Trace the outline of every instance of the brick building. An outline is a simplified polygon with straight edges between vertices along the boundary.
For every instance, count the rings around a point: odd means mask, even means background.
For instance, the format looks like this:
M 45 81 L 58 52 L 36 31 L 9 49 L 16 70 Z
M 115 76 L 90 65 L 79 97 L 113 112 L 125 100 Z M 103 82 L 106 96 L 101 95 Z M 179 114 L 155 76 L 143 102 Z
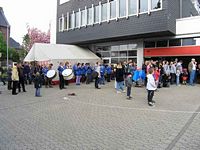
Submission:
M 8 33 L 8 37 L 9 35 L 8 40 L 10 37 L 10 26 L 4 14 L 3 8 L 1 6 L 0 8 L 0 30 L 3 34 L 5 41 L 7 41 L 7 29 L 9 30 Z

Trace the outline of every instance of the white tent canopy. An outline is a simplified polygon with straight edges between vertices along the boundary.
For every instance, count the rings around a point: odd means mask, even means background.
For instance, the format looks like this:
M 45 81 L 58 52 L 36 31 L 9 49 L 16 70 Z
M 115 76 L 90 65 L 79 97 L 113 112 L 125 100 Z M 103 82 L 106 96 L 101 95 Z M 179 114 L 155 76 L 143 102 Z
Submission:
M 39 43 L 35 43 L 27 55 L 24 60 L 25 62 L 36 61 L 51 61 L 55 60 L 59 61 L 60 60 L 66 60 L 70 62 L 82 62 L 84 63 L 95 62 L 101 59 L 94 54 L 94 53 L 87 49 L 82 48 L 74 45 L 54 44 Z

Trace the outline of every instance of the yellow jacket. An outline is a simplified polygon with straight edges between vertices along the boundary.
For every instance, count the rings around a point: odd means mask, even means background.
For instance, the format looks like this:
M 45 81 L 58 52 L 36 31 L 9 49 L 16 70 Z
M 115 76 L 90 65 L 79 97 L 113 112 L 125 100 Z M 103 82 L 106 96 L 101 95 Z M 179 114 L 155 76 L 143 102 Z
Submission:
M 19 81 L 19 77 L 17 67 L 15 66 L 13 66 L 12 71 L 12 81 Z

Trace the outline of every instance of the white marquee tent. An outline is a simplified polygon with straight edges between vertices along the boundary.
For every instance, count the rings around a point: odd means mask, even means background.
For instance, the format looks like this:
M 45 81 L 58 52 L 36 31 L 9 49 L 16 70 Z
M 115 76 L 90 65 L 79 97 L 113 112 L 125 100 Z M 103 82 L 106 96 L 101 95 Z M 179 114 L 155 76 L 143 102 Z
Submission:
M 41 61 L 48 61 L 56 65 L 55 63 L 57 63 L 61 61 L 67 61 L 71 63 L 72 64 L 79 62 L 82 63 L 95 63 L 95 62 L 100 60 L 101 59 L 94 54 L 94 53 L 87 49 L 82 48 L 74 45 L 54 44 L 36 43 L 35 43 L 27 55 L 24 60 L 26 62 L 36 61 L 40 62 Z

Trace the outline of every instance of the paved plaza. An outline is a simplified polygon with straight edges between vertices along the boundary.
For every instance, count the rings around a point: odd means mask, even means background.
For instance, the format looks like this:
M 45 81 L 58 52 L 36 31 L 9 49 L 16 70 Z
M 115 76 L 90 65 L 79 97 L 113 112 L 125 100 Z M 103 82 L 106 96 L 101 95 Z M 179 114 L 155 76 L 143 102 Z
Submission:
M 66 89 L 60 91 L 57 85 L 52 88 L 41 88 L 42 97 L 34 97 L 34 90 L 33 85 L 26 86 L 27 92 L 12 96 L 11 91 L 7 91 L 5 86 L 0 85 L 2 93 L 0 96 L 0 150 L 150 150 L 200 150 L 200 85 L 194 86 L 185 86 L 165 88 L 160 89 L 155 94 L 156 108 L 148 107 L 146 97 L 147 93 L 144 88 L 132 88 L 133 100 L 127 100 L 125 93 L 117 94 L 113 87 L 114 83 L 112 82 L 101 87 L 101 89 L 95 89 L 93 84 L 77 86 L 73 84 L 69 85 Z M 76 96 L 67 96 L 72 92 L 76 93 Z

